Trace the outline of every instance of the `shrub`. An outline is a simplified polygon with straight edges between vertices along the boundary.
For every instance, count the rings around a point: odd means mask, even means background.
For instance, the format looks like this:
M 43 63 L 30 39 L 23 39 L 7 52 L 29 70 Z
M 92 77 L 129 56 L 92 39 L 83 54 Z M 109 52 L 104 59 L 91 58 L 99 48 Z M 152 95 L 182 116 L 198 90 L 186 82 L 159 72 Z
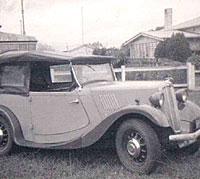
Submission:
M 155 54 L 154 54 L 156 58 L 166 58 L 171 59 L 175 61 L 184 62 L 192 55 L 191 48 L 190 50 L 189 44 L 186 38 L 183 33 L 179 33 L 175 34 L 174 36 L 174 33 L 170 39 L 167 39 L 162 42 L 160 42 L 157 46 L 155 50 Z

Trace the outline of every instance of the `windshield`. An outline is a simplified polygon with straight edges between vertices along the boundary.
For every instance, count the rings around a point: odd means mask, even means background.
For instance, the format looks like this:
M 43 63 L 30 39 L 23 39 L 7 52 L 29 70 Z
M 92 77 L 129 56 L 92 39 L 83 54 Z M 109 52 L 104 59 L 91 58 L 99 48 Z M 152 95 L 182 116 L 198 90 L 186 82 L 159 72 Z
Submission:
M 109 63 L 107 63 L 105 64 L 87 65 L 75 65 L 73 66 L 78 80 L 81 84 L 84 84 L 92 82 L 101 81 L 113 81 L 114 79 L 113 73 L 112 72 L 111 67 Z

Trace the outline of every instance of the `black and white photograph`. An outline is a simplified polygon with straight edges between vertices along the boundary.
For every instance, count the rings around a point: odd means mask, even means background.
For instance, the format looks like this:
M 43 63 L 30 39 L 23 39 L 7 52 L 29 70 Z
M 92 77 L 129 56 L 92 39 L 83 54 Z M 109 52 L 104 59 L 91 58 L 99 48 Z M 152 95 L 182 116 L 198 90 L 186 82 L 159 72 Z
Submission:
M 200 178 L 200 30 L 200 0 L 70 0 L 0 0 L 0 179 L 58 179 L 62 178 L 71 179 L 170 179 Z

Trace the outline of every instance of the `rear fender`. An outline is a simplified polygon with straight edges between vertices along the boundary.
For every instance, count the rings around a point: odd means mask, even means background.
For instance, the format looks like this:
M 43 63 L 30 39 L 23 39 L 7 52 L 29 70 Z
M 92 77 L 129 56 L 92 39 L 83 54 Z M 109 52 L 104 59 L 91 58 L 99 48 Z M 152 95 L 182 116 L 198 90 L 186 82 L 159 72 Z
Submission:
M 5 118 L 8 122 L 10 126 L 12 131 L 11 130 L 12 137 L 15 143 L 18 144 L 19 144 L 18 140 L 20 140 L 24 139 L 21 128 L 20 124 L 17 118 L 11 110 L 4 106 L 0 105 L 0 115 Z

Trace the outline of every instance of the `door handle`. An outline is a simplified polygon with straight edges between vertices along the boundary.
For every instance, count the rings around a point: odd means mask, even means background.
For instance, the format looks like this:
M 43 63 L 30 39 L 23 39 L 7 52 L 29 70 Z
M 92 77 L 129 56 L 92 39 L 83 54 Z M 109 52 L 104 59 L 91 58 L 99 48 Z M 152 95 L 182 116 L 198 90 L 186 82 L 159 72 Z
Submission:
M 78 104 L 79 102 L 79 100 L 77 99 L 73 101 L 68 104 L 75 104 L 73 103 Z

